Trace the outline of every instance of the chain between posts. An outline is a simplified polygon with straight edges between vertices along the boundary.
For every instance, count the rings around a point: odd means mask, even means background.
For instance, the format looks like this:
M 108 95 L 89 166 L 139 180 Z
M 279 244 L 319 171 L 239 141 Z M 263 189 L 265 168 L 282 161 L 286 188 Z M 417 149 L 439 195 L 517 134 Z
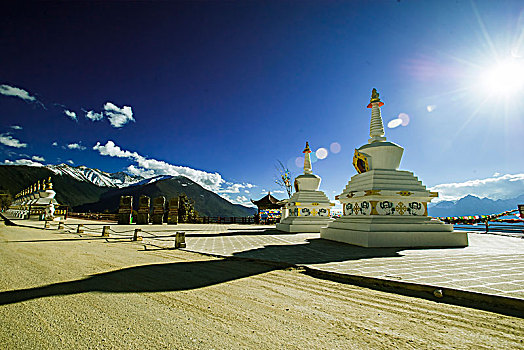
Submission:
M 146 237 L 155 240 L 171 239 L 175 238 L 174 242 L 175 248 L 185 247 L 185 232 L 181 231 L 178 231 L 173 234 L 161 235 L 157 234 L 164 231 L 156 232 L 146 231 L 138 228 L 122 231 L 116 231 L 109 226 L 105 233 L 107 233 L 110 231 L 112 235 L 128 237 L 135 241 L 143 239 L 143 234 L 146 234 L 152 237 Z M 60 225 L 65 229 L 72 230 L 73 232 L 78 231 L 78 225 L 82 229 L 81 233 L 85 232 L 94 233 L 99 233 L 99 229 L 94 229 L 88 228 L 82 224 L 76 225 L 74 226 L 63 223 Z M 102 237 L 111 238 L 108 236 L 104 235 L 104 225 L 101 229 Z M 132 237 L 126 233 L 133 233 Z M 177 239 L 182 241 L 179 242 L 178 243 Z

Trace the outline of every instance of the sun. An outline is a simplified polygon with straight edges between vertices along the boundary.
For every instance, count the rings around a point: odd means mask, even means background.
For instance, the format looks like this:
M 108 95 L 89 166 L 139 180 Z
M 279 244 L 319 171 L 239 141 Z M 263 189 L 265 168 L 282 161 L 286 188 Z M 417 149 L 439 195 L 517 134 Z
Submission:
M 492 66 L 484 69 L 480 75 L 480 88 L 489 96 L 511 98 L 516 97 L 524 92 L 524 63 L 522 60 L 512 59 L 514 58 L 499 62 Z

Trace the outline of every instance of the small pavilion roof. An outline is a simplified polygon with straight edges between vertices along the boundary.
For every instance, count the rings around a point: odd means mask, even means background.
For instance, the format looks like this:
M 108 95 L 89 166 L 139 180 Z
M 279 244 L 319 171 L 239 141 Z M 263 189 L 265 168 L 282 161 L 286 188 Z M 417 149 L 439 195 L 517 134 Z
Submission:
M 276 204 L 281 201 L 280 200 L 274 197 L 268 191 L 268 194 L 262 198 L 258 200 L 252 200 L 251 198 L 251 202 L 256 205 L 259 209 L 276 209 L 280 208 L 280 204 Z

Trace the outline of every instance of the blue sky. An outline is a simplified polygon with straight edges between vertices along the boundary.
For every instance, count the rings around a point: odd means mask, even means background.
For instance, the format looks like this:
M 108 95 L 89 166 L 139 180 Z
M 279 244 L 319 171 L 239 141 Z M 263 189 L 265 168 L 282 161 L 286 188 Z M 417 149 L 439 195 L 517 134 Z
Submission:
M 413 171 L 427 186 L 439 189 L 442 198 L 459 198 L 470 193 L 495 199 L 514 197 L 524 192 L 524 108 L 524 6 L 521 1 L 202 1 L 196 2 L 144 3 L 111 2 L 1 5 L 0 40 L 0 162 L 7 164 L 27 163 L 84 165 L 110 172 L 122 170 L 147 176 L 164 173 L 185 175 L 237 203 L 260 198 L 267 189 L 280 198 L 286 197 L 274 182 L 277 160 L 284 162 L 296 177 L 302 171 L 295 164 L 307 140 L 314 151 L 324 147 L 328 156 L 313 163 L 313 171 L 324 179 L 320 187 L 333 199 L 356 173 L 351 164 L 353 151 L 368 141 L 370 110 L 366 108 L 372 88 L 376 86 L 385 105 L 382 109 L 387 138 L 405 148 L 401 169 Z

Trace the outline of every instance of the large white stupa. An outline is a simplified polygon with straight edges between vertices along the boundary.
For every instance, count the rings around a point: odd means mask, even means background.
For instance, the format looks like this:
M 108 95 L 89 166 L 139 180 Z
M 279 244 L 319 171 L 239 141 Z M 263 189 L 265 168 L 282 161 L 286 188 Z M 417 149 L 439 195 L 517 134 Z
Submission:
M 330 216 L 331 207 L 335 205 L 329 201 L 325 193 L 319 190 L 321 178 L 313 173 L 310 156 L 311 151 L 307 142 L 304 151 L 304 174 L 297 176 L 294 182 L 295 192 L 288 200 L 284 201 L 283 211 L 283 217 L 280 223 L 276 225 L 276 229 L 287 232 L 320 232 L 320 228 L 326 225 L 333 220 Z
M 468 245 L 467 232 L 453 232 L 453 226 L 428 217 L 427 204 L 439 194 L 429 191 L 412 172 L 398 170 L 404 149 L 395 143 L 386 141 L 380 108 L 384 104 L 380 99 L 377 90 L 373 89 L 371 100 L 367 107 L 372 109 L 370 136 L 368 143 L 355 150 L 353 164 L 358 173 L 352 177 L 341 194 L 336 197 L 343 205 L 343 216 L 321 229 L 321 238 L 367 247 L 463 247 Z

